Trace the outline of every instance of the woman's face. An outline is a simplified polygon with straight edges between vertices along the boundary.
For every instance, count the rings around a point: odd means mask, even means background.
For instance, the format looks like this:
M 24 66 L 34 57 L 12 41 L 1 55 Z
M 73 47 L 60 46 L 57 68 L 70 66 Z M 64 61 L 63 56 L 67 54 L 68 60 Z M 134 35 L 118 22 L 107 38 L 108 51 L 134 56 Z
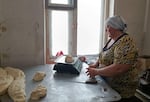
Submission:
M 115 30 L 111 27 L 108 25 L 106 27 L 106 34 L 108 34 L 108 37 L 113 38 L 114 34 L 115 34 Z

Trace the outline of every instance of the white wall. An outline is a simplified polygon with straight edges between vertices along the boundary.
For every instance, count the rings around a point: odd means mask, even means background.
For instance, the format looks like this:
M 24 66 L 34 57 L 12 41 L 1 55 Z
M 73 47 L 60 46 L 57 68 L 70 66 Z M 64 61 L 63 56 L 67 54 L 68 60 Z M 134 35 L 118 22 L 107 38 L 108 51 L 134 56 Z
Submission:
M 1 9 L 2 4 L 2 2 L 1 4 L 2 0 L 0 0 L 0 14 L 2 14 L 2 7 Z M 1 21 L 2 15 L 0 15 L 0 23 Z
M 142 42 L 145 36 L 144 27 L 145 14 L 146 4 L 146 0 L 115 0 L 115 14 L 118 15 L 122 15 L 125 19 L 127 23 L 128 27 L 128 33 L 132 35 L 136 42 L 139 49 L 140 55 L 143 54 L 143 42 Z
M 21 66 L 31 66 L 33 65 L 44 64 L 44 10 L 43 1 L 45 0 L 2 0 L 0 1 L 1 7 L 1 15 L 3 16 L 3 20 L 5 20 L 5 25 L 8 31 L 1 33 L 0 40 L 0 46 L 1 58 L 0 60 L 2 65 L 5 66 L 5 65 L 10 66 L 20 67 Z
M 148 0 L 147 0 L 147 4 L 148 8 L 147 7 L 148 13 L 147 20 L 146 21 L 147 25 L 145 29 L 146 31 L 145 35 L 143 39 L 143 55 L 150 55 L 150 44 L 149 46 L 150 40 L 150 28 L 149 30 L 150 26 L 150 18 L 149 20 L 150 16 L 150 1 Z
M 2 11 L 2 0 L 0 0 L 0 25 L 2 21 L 3 20 Z M 1 34 L 1 29 L 0 31 L 0 36 Z

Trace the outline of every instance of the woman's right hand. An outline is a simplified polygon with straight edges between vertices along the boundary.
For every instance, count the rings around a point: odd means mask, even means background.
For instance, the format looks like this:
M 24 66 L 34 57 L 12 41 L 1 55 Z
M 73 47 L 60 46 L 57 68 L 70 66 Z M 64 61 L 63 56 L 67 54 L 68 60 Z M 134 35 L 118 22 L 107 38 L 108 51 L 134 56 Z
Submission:
M 98 69 L 92 67 L 88 67 L 86 73 L 88 74 L 86 75 L 92 78 L 94 78 L 97 74 L 98 76 Z
M 94 68 L 98 67 L 96 64 L 92 64 L 90 65 L 88 66 Z
M 96 63 L 92 64 L 89 65 L 89 67 L 95 68 L 99 66 L 98 60 Z

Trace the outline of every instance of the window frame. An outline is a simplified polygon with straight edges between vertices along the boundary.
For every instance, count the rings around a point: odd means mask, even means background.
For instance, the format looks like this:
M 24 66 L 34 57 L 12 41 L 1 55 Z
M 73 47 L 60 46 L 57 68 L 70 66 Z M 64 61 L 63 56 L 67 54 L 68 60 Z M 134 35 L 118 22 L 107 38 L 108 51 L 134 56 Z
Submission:
M 48 14 L 49 10 L 64 10 L 69 12 L 69 19 L 71 22 L 69 24 L 69 30 L 68 32 L 72 34 L 69 34 L 69 39 L 68 44 L 71 44 L 71 46 L 68 46 L 69 52 L 67 53 L 70 53 L 72 55 L 76 55 L 77 52 L 76 51 L 74 48 L 78 47 L 77 46 L 76 44 L 73 44 L 77 42 L 77 23 L 73 23 L 77 21 L 77 0 L 70 0 L 72 1 L 71 5 L 61 4 L 52 4 L 48 3 L 49 1 L 50 0 L 45 0 L 45 4 L 46 12 L 45 11 L 46 17 L 45 16 L 46 20 L 45 22 L 46 24 L 46 63 L 49 64 L 54 63 L 55 57 L 56 56 L 52 56 L 52 52 L 50 52 L 51 48 L 50 46 L 53 46 L 49 43 L 51 39 L 51 34 L 49 34 L 51 29 L 51 27 L 50 27 L 48 22 L 52 21 L 51 20 Z
M 64 10 L 71 11 L 71 13 L 69 17 L 71 17 L 68 19 L 71 19 L 72 23 L 69 24 L 71 24 L 70 26 L 69 33 L 72 33 L 70 34 L 69 35 L 69 41 L 68 43 L 70 44 L 69 49 L 69 54 L 74 55 L 72 56 L 76 56 L 77 54 L 77 0 L 72 0 L 71 6 L 69 3 L 69 5 L 63 4 L 48 3 L 49 1 L 50 0 L 45 0 L 45 6 L 46 10 L 45 15 L 46 15 L 45 17 L 46 21 L 45 19 L 46 29 L 45 28 L 46 33 L 46 63 L 49 64 L 53 64 L 56 57 L 52 56 L 52 54 L 50 52 L 51 48 L 48 46 L 50 46 L 50 42 L 49 44 L 51 34 L 49 34 L 49 24 L 46 22 L 49 21 L 49 17 L 48 13 L 47 13 L 49 9 L 52 10 Z M 105 23 L 104 21 L 109 17 L 113 15 L 110 12 L 113 10 L 110 10 L 110 6 L 113 6 L 110 3 L 111 0 L 103 0 L 102 2 L 103 2 L 102 6 L 104 9 L 102 12 L 103 17 L 101 18 L 102 24 L 102 31 L 99 33 L 102 33 L 102 37 L 101 41 L 102 41 L 100 48 L 101 49 L 102 49 L 107 40 L 108 37 L 107 36 L 105 33 Z M 114 0 L 113 1 L 114 3 Z
M 70 3 L 68 4 L 59 4 L 53 3 L 49 3 L 49 0 L 46 0 L 45 3 L 47 9 L 60 10 L 72 10 L 76 8 L 77 8 L 77 0 L 70 0 Z

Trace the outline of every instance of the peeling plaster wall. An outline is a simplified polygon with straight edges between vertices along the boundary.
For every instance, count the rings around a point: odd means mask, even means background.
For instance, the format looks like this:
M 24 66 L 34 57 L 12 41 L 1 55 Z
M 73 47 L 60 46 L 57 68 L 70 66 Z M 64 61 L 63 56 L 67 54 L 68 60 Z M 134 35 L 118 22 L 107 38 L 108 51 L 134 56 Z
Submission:
M 3 16 L 3 19 L 5 22 L 4 26 L 5 25 L 7 29 L 6 32 L 2 32 L 0 35 L 0 51 L 3 55 L 1 58 L 1 62 L 2 66 L 13 66 L 17 67 L 24 66 L 30 66 L 35 65 L 44 64 L 44 11 L 43 0 L 1 0 L 0 2 L 1 8 L 0 6 L 1 10 L 0 11 Z
M 0 22 L 4 20 L 5 22 L 3 25 L 7 28 L 5 32 L 0 32 L 0 51 L 1 55 L 0 60 L 0 64 L 4 66 L 16 66 L 14 67 L 23 66 L 29 66 L 41 64 L 44 64 L 44 10 L 43 1 L 45 0 L 0 0 Z M 128 31 L 135 39 L 139 48 L 141 54 L 150 54 L 149 37 L 150 39 L 150 29 L 147 29 L 147 32 L 144 32 L 145 10 L 146 4 L 146 0 L 115 0 L 115 9 L 114 13 L 117 15 L 121 15 L 126 19 L 128 26 Z M 150 26 L 150 20 L 148 20 L 147 28 L 149 28 Z M 150 14 L 149 12 L 149 16 L 150 18 Z
M 142 42 L 145 35 L 144 30 L 144 24 L 145 14 L 146 4 L 146 0 L 115 0 L 115 14 L 118 15 L 122 15 L 125 19 L 127 23 L 128 27 L 128 31 L 127 32 L 132 35 L 135 40 L 139 49 L 139 52 L 141 56 L 144 53 L 142 52 L 144 48 L 143 47 L 143 42 Z

